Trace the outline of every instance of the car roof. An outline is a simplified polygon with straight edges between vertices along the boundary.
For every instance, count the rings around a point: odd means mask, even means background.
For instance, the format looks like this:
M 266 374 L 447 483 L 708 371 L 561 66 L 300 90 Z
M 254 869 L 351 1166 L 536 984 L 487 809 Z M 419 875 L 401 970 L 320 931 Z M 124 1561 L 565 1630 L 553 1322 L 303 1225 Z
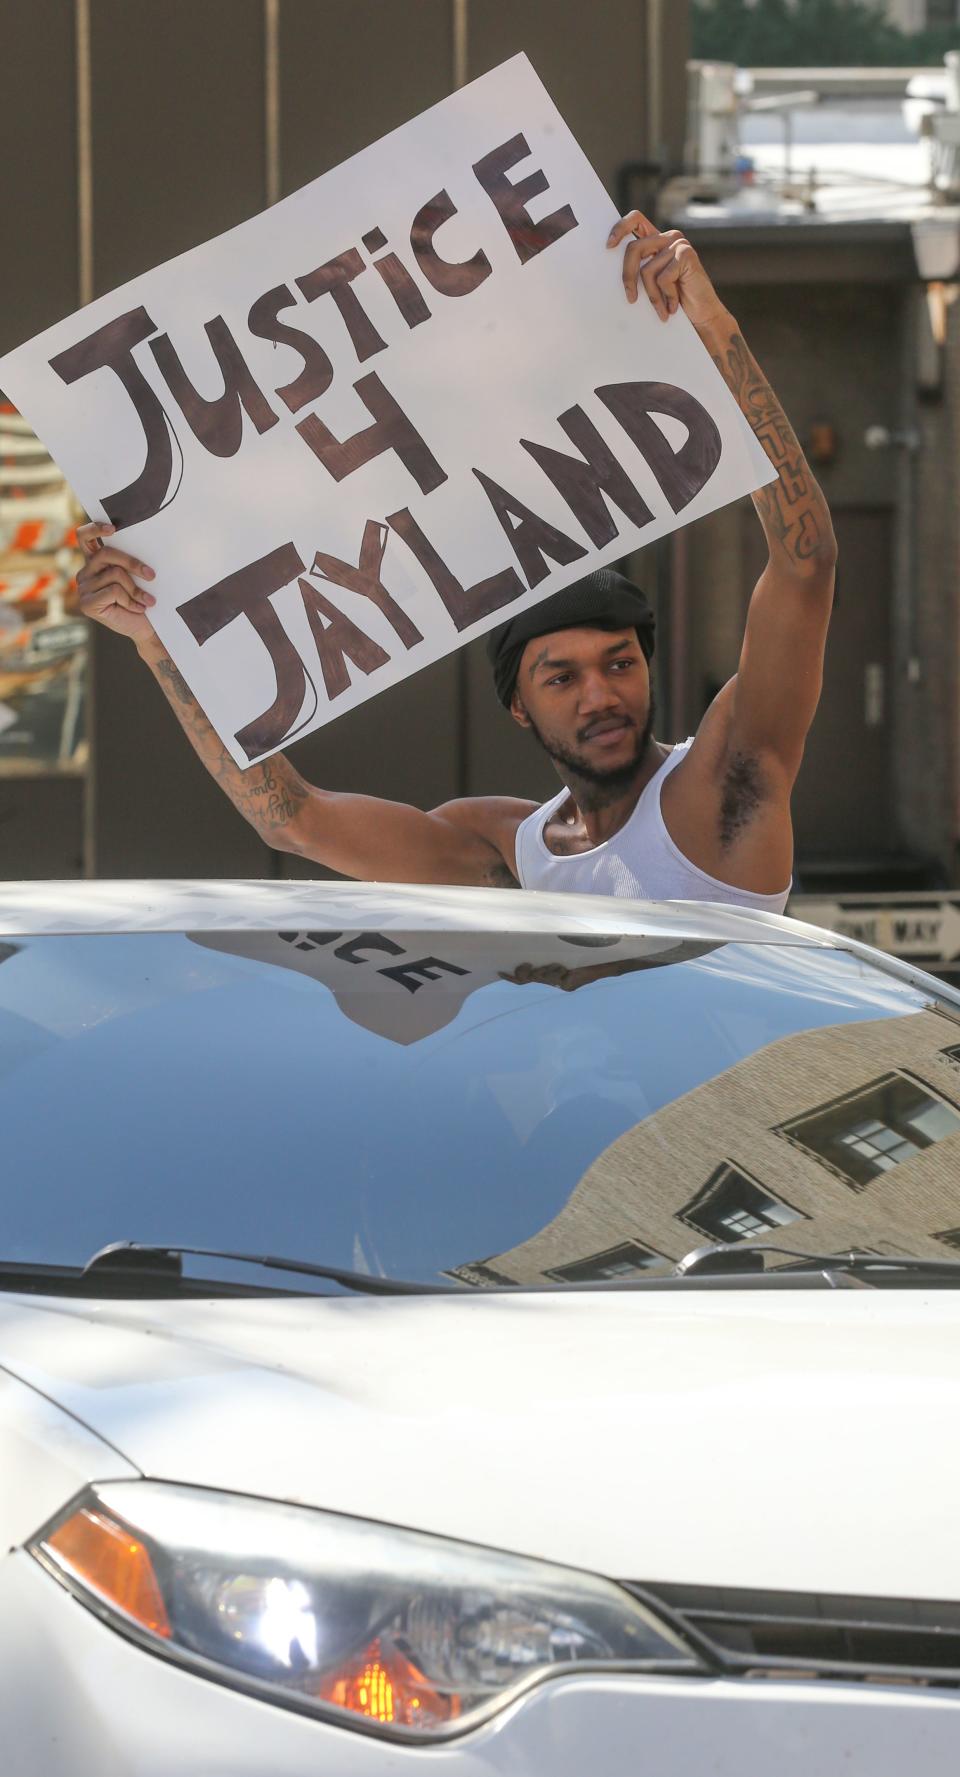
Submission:
M 444 886 L 341 882 L 214 880 L 120 880 L 110 881 L 0 883 L 0 937 L 82 933 L 93 934 L 208 930 L 395 929 L 429 931 L 659 935 L 702 941 L 777 942 L 832 947 L 842 943 L 834 934 L 775 915 L 723 904 L 676 901 L 638 901 L 609 897 Z

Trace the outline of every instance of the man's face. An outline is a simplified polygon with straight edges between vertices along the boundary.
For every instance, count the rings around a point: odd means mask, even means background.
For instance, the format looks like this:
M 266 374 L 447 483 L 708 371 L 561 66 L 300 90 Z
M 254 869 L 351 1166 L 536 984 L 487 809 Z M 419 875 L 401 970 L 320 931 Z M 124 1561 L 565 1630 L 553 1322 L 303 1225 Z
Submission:
M 589 784 L 614 786 L 628 783 L 644 760 L 650 740 L 653 715 L 648 666 L 634 629 L 612 631 L 575 627 L 536 638 L 528 644 L 521 661 L 511 712 L 520 725 L 531 728 L 555 764 Z

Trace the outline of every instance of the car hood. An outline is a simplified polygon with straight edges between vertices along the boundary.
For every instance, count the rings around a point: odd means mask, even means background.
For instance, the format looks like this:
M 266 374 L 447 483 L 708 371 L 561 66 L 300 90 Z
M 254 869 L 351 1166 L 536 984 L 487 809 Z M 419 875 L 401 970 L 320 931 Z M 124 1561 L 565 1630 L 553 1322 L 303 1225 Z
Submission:
M 725 1290 L 491 1295 L 468 1298 L 275 1298 L 127 1304 L 5 1297 L 0 1300 L 0 1362 L 81 1420 L 151 1477 L 287 1500 L 415 1527 L 629 1579 L 960 1600 L 960 1546 L 954 1529 L 960 1477 L 960 1292 Z

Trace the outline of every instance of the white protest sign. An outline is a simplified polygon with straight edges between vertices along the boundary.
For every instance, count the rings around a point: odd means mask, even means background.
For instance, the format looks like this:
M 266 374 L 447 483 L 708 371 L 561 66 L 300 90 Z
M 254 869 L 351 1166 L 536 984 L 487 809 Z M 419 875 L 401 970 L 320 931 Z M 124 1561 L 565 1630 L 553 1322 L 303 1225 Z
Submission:
M 616 210 L 525 57 L 519 55 L 251 221 L 127 284 L 0 360 L 0 386 L 28 419 L 89 511 L 117 523 L 123 547 L 155 568 L 153 625 L 238 765 L 265 757 L 577 578 L 772 480 L 768 461 L 685 316 L 661 324 L 647 300 L 627 305 L 620 278 L 621 253 L 605 249 Z

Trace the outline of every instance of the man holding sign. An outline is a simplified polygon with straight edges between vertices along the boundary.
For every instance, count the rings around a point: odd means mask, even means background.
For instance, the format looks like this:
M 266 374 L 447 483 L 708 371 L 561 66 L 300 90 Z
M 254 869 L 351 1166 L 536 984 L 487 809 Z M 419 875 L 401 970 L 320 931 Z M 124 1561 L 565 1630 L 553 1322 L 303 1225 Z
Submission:
M 475 884 L 724 901 L 783 911 L 793 864 L 790 796 L 819 697 L 825 640 L 832 606 L 836 548 L 826 503 L 784 414 L 691 245 L 676 230 L 662 235 L 636 211 L 613 227 L 608 247 L 626 246 L 621 271 L 627 303 L 647 298 L 663 324 L 682 309 L 696 330 L 776 475 L 753 496 L 770 555 L 751 600 L 738 673 L 717 695 L 693 740 L 671 749 L 654 738 L 649 662 L 653 649 L 653 618 L 641 592 L 605 567 L 522 610 L 490 634 L 488 644 L 498 696 L 517 723 L 533 732 L 556 766 L 564 788 L 544 809 L 509 797 L 459 800 L 429 812 L 369 797 L 325 791 L 307 783 L 281 753 L 241 770 L 205 714 L 150 624 L 152 570 L 109 542 L 113 527 L 91 523 L 80 535 L 87 559 L 79 581 L 83 612 L 130 639 L 163 688 L 200 759 L 265 842 L 352 877 L 426 883 Z

